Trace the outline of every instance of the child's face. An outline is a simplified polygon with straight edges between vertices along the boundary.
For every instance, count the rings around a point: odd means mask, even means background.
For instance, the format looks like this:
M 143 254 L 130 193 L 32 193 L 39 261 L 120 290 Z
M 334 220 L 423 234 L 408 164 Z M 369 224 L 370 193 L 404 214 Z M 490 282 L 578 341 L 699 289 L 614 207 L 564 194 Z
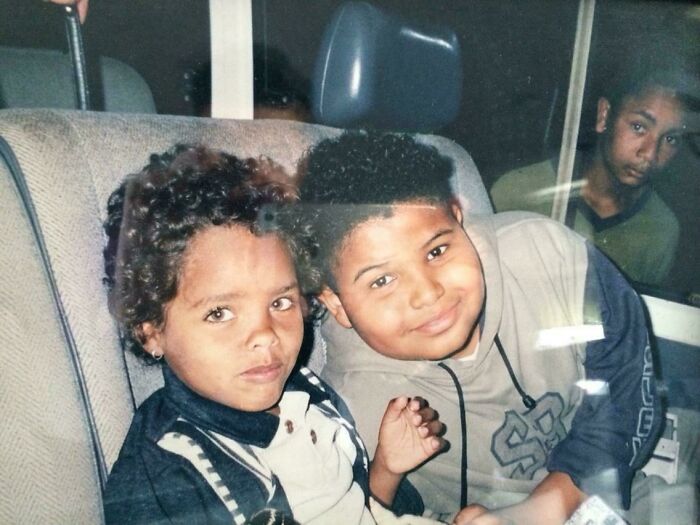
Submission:
M 602 151 L 605 164 L 612 176 L 624 186 L 637 187 L 646 183 L 673 158 L 678 149 L 683 126 L 683 112 L 680 102 L 669 92 L 659 89 L 650 89 L 637 96 L 631 96 L 624 99 L 614 119 L 609 119 L 610 106 L 604 98 L 599 101 L 597 131 L 600 133 L 607 132 Z
M 176 297 L 166 305 L 164 326 L 158 330 L 148 323 L 144 325 L 147 350 L 161 349 L 168 364 L 178 377 L 198 394 L 227 406 L 244 411 L 264 411 L 276 405 L 299 352 L 303 333 L 302 313 L 298 285 L 292 261 L 284 243 L 275 235 L 256 236 L 242 226 L 214 226 L 202 231 L 192 238 L 185 253 Z
M 472 337 L 484 300 L 484 284 L 481 265 L 476 252 L 461 225 L 461 213 L 456 206 L 450 211 L 442 207 L 419 204 L 402 204 L 393 207 L 393 216 L 369 219 L 352 230 L 338 250 L 337 263 L 333 272 L 337 285 L 337 294 L 326 288 L 320 298 L 342 326 L 354 328 L 364 341 L 376 351 L 390 357 L 407 360 L 437 360 L 452 355 L 456 357 L 467 355 L 473 350 L 478 334 Z

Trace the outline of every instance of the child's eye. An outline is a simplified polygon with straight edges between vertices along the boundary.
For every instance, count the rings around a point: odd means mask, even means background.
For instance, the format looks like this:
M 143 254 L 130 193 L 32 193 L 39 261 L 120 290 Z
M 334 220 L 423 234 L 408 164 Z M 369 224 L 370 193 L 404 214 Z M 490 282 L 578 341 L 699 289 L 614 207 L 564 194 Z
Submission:
M 642 123 L 638 122 L 633 122 L 629 125 L 634 132 L 639 134 L 645 131 L 645 127 Z
M 395 280 L 395 277 L 387 275 L 385 275 L 380 277 L 371 283 L 371 288 L 380 288 L 385 286 Z
M 205 317 L 205 321 L 213 323 L 217 323 L 224 322 L 232 320 L 234 316 L 230 309 L 223 307 L 216 307 L 209 312 Z
M 669 145 L 674 147 L 679 145 L 679 141 L 680 141 L 679 137 L 676 135 L 666 135 L 664 138 L 665 142 Z
M 439 246 L 434 248 L 428 252 L 428 257 L 427 255 L 428 260 L 432 260 L 444 254 L 446 251 L 448 247 L 447 245 L 441 245 Z
M 285 311 L 290 309 L 295 304 L 293 300 L 287 297 L 279 298 L 272 302 L 272 309 L 279 311 Z

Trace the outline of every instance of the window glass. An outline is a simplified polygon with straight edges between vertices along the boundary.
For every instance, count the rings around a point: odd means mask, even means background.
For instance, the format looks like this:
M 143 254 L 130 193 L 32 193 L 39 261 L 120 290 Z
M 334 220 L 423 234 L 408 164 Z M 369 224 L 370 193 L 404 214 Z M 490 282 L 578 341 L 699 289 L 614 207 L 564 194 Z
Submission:
M 117 2 L 90 1 L 87 19 L 82 28 L 91 90 L 99 97 L 101 78 L 94 79 L 96 56 L 106 56 L 119 60 L 132 68 L 144 79 L 152 92 L 156 111 L 163 114 L 191 115 L 196 113 L 195 103 L 199 100 L 201 82 L 208 84 L 208 79 L 202 80 L 201 69 L 208 63 L 210 50 L 208 2 L 187 1 L 153 1 L 124 0 Z M 16 48 L 49 49 L 67 53 L 67 46 L 62 7 L 37 0 L 15 2 L 0 0 L 0 7 L 4 14 L 0 21 L 0 46 Z M 35 81 L 34 96 L 40 100 L 44 96 Z M 12 105 L 9 101 L 0 101 L 0 107 Z M 49 78 L 45 82 L 57 82 L 56 78 Z M 6 70 L 2 76 L 11 74 Z
M 399 2 L 384 0 L 371 4 L 412 24 L 433 24 L 454 30 L 460 42 L 464 75 L 462 101 L 458 117 L 448 126 L 430 131 L 454 139 L 472 155 L 497 210 L 523 209 L 550 215 L 567 101 L 577 19 L 578 3 L 535 0 L 524 2 L 465 2 L 457 6 L 452 2 Z M 598 140 L 612 135 L 612 126 L 602 135 L 595 130 L 598 98 L 621 87 L 626 78 L 667 71 L 669 75 L 696 74 L 698 61 L 698 8 L 686 2 L 619 2 L 599 2 L 596 6 L 585 90 L 579 128 L 572 197 L 568 212 L 568 224 L 595 242 L 641 290 L 683 301 L 696 301 L 699 288 L 697 265 L 698 202 L 695 193 L 686 190 L 698 170 L 697 137 L 695 149 L 688 146 L 694 130 L 692 121 L 681 123 L 666 136 L 660 162 L 652 161 L 653 181 L 639 189 L 633 197 L 623 196 L 624 204 L 611 205 L 607 198 L 587 195 L 585 174 L 598 145 Z M 254 3 L 256 101 L 261 102 L 261 85 L 271 92 L 285 93 L 306 103 L 311 95 L 309 84 L 325 27 L 342 2 L 328 0 L 308 5 L 300 1 Z M 626 160 L 625 169 L 646 170 L 646 161 Z M 597 213 L 588 203 L 603 198 Z
M 689 146 L 690 133 L 697 132 L 699 43 L 700 23 L 698 8 L 683 2 L 605 2 L 598 6 L 594 28 L 579 151 L 580 178 L 588 182 L 588 187 L 570 207 L 578 207 L 578 218 L 569 217 L 577 230 L 593 226 L 588 234 L 642 290 L 682 300 L 696 301 L 700 285 L 696 269 L 700 254 L 697 247 L 700 218 L 697 192 L 687 191 L 700 168 L 700 157 Z M 597 176 L 586 177 L 590 159 L 596 157 L 608 167 Z M 608 106 L 607 122 L 601 121 Z
M 558 149 L 561 134 L 577 13 L 576 3 L 541 0 L 492 2 L 485 0 L 457 3 L 443 0 L 435 2 L 384 0 L 371 3 L 410 24 L 423 25 L 429 24 L 454 30 L 460 42 L 464 73 L 462 102 L 458 116 L 449 126 L 431 131 L 453 139 L 466 148 L 474 158 L 487 187 L 497 175 L 513 167 L 545 158 Z M 269 54 L 282 55 L 295 73 L 305 79 L 311 78 L 323 31 L 341 2 L 336 0 L 306 2 L 296 0 L 281 2 L 254 2 L 254 45 L 267 49 Z M 255 64 L 256 77 L 268 75 L 271 83 L 271 62 L 261 54 Z
M 602 2 L 597 4 L 577 148 L 577 155 L 567 223 L 594 242 L 644 292 L 697 303 L 700 286 L 697 269 L 699 221 L 697 192 L 687 192 L 697 174 L 700 164 L 693 137 L 697 131 L 698 63 L 698 9 L 690 4 L 679 2 Z M 521 166 L 503 175 L 490 189 L 497 210 L 524 209 L 549 214 L 552 206 L 552 186 L 557 168 L 557 150 L 545 162 Z

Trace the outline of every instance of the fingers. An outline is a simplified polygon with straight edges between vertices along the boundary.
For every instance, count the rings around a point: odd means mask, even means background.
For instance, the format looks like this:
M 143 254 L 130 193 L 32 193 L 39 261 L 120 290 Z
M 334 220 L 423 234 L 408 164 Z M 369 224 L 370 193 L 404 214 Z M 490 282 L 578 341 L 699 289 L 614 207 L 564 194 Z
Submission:
M 389 401 L 383 419 L 385 421 L 395 421 L 401 417 L 404 410 L 409 403 L 410 399 L 406 396 L 400 396 Z
M 416 428 L 418 433 L 423 439 L 432 436 L 441 436 L 445 431 L 445 426 L 439 419 L 439 413 L 430 406 L 426 400 L 418 396 L 411 398 L 405 396 L 401 396 L 391 400 L 388 404 L 383 420 L 387 422 L 395 421 L 403 415 L 406 421 Z
M 477 504 L 472 504 L 465 507 L 458 513 L 453 522 L 453 525 L 465 525 L 471 522 L 478 517 L 487 513 L 489 511 L 481 505 Z
M 419 434 L 423 437 L 434 436 L 440 436 L 444 434 L 445 430 L 445 426 L 440 420 L 436 420 L 423 423 L 418 429 Z
M 78 13 L 81 24 L 84 23 L 87 15 L 88 9 L 88 1 L 90 0 L 78 0 L 77 5 Z
M 411 397 L 409 402 L 408 407 L 411 411 L 417 412 L 424 408 L 428 406 L 429 404 L 425 399 L 419 396 L 416 396 L 412 398 Z
M 81 23 L 84 22 L 87 15 L 88 8 L 88 4 L 89 0 L 43 0 L 45 1 L 49 1 L 56 4 L 63 5 L 73 5 L 76 7 L 79 17 Z
M 439 420 L 439 413 L 431 407 L 425 399 L 418 397 L 413 397 L 407 405 L 407 409 L 413 413 L 409 419 L 414 426 L 428 426 L 432 429 L 431 433 L 438 434 L 445 427 Z
M 417 396 L 410 399 L 407 405 L 407 409 L 412 412 L 416 414 L 420 415 L 423 421 L 428 421 L 433 419 L 437 419 L 438 414 L 435 410 L 430 407 L 428 402 L 422 397 Z
M 445 433 L 446 427 L 439 419 L 439 415 L 437 411 L 430 407 L 427 401 L 420 397 L 413 397 L 407 404 L 406 411 L 409 416 L 410 423 L 415 427 L 418 434 L 427 446 L 429 450 L 435 452 L 445 447 L 446 441 L 440 437 Z
M 432 451 L 433 453 L 443 449 L 446 445 L 446 441 L 442 438 L 437 436 L 433 436 L 428 440 L 424 442 L 428 445 L 428 450 Z

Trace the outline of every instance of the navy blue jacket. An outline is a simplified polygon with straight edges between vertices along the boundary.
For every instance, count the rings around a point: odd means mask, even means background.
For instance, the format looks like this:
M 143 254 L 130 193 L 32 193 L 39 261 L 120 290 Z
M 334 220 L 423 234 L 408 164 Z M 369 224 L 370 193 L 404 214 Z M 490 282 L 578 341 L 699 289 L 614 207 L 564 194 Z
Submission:
M 210 523 L 245 523 L 263 509 L 274 509 L 289 517 L 294 517 L 283 488 L 273 475 L 271 491 L 253 474 L 243 460 L 237 462 L 221 450 L 204 432 L 213 431 L 235 440 L 244 446 L 267 447 L 275 434 L 279 424 L 279 417 L 265 412 L 254 413 L 235 410 L 202 397 L 189 390 L 166 365 L 163 370 L 166 385 L 147 399 L 136 413 L 118 459 L 111 472 L 103 499 L 107 524 Z M 359 452 L 354 467 L 355 481 L 369 494 L 366 452 L 354 428 L 354 423 L 342 400 L 310 371 L 304 368 L 290 376 L 286 390 L 308 392 L 311 402 L 324 411 L 329 411 L 327 400 L 335 407 L 336 415 L 346 419 L 353 427 L 352 436 Z M 223 485 L 223 493 L 231 495 L 223 498 L 219 486 L 213 487 L 188 460 L 159 446 L 158 442 L 167 432 L 193 440 L 206 456 L 220 481 L 215 485 Z M 422 500 L 408 482 L 404 482 L 394 505 L 397 512 L 422 513 Z

